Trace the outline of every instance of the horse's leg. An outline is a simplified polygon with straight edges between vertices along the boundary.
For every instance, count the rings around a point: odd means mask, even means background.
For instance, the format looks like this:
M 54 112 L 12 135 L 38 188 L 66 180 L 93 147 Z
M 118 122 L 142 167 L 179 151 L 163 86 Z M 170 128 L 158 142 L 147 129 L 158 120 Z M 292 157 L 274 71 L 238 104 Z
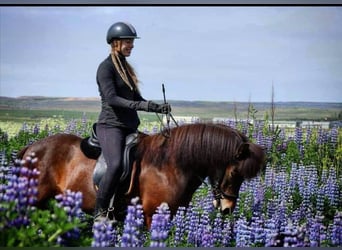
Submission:
M 142 163 L 141 173 L 139 178 L 140 188 L 140 197 L 141 199 L 145 217 L 145 221 L 148 228 L 150 227 L 152 221 L 152 217 L 156 210 L 163 202 L 167 203 L 171 211 L 172 216 L 177 210 L 179 206 L 183 201 L 183 197 L 184 191 L 186 187 L 186 182 L 184 176 L 180 175 L 175 169 L 167 166 L 163 166 L 162 168 L 158 168 L 151 166 L 145 165 Z
M 65 175 L 64 187 L 63 188 L 64 190 L 68 189 L 75 192 L 81 192 L 83 196 L 82 205 L 82 210 L 85 212 L 90 214 L 94 211 L 96 195 L 96 191 L 94 185 L 92 177 L 93 177 L 93 172 L 95 165 L 95 160 L 90 159 L 85 156 L 81 151 L 77 149 L 78 150 L 74 150 L 72 159 L 67 165 L 69 170 L 64 171 Z

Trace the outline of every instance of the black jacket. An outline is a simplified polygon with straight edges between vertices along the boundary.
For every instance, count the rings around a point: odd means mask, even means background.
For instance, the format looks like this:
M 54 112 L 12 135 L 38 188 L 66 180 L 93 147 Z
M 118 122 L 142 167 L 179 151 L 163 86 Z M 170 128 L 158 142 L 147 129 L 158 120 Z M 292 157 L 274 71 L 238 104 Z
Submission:
M 137 110 L 143 110 L 148 111 L 148 102 L 142 97 L 134 86 L 133 81 L 127 73 L 130 82 L 134 89 L 132 89 L 125 83 L 116 69 L 112 60 L 111 55 L 110 55 L 102 62 L 101 62 L 98 68 L 96 77 L 99 91 L 101 98 L 101 112 L 99 116 L 98 123 L 103 123 L 112 126 L 126 128 L 136 130 L 140 124 L 140 120 L 137 113 Z M 123 66 L 126 65 L 125 58 L 124 56 L 119 56 Z

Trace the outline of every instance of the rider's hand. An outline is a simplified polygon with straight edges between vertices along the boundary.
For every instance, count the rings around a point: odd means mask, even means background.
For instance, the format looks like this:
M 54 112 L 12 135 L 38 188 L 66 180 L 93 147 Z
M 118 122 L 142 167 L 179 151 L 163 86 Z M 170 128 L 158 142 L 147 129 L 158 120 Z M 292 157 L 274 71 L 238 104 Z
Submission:
M 158 104 L 151 101 L 149 101 L 148 104 L 148 111 L 150 112 L 154 112 L 158 113 L 167 114 L 171 112 L 171 107 L 168 103 L 164 104 Z

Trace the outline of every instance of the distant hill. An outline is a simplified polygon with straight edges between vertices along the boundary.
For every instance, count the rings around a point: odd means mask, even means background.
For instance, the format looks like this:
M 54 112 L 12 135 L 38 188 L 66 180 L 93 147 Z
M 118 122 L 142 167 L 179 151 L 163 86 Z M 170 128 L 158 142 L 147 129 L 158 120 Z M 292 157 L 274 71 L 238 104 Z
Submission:
M 174 115 L 189 116 L 197 116 L 202 118 L 225 117 L 233 117 L 237 116 L 241 119 L 247 117 L 249 107 L 253 108 L 256 118 L 263 119 L 266 113 L 270 114 L 271 102 L 227 102 L 194 101 L 169 100 L 172 107 L 172 112 Z M 88 98 L 68 97 L 55 97 L 33 96 L 23 96 L 18 98 L 4 97 L 0 97 L 0 110 L 6 110 L 10 112 L 10 110 L 61 110 L 91 112 L 99 112 L 101 103 L 99 98 L 95 97 Z M 275 102 L 275 119 L 282 120 L 342 120 L 342 103 L 310 102 Z M 154 100 L 159 103 L 162 103 L 162 100 Z

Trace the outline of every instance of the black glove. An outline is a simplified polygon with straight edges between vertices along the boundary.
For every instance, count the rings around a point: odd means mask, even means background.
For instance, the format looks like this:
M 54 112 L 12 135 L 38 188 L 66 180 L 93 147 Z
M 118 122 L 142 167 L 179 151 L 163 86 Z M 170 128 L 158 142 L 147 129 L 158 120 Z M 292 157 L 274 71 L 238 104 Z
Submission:
M 154 112 L 158 113 L 167 114 L 171 112 L 171 107 L 168 103 L 164 104 L 158 104 L 151 101 L 149 101 L 148 104 L 148 112 Z

